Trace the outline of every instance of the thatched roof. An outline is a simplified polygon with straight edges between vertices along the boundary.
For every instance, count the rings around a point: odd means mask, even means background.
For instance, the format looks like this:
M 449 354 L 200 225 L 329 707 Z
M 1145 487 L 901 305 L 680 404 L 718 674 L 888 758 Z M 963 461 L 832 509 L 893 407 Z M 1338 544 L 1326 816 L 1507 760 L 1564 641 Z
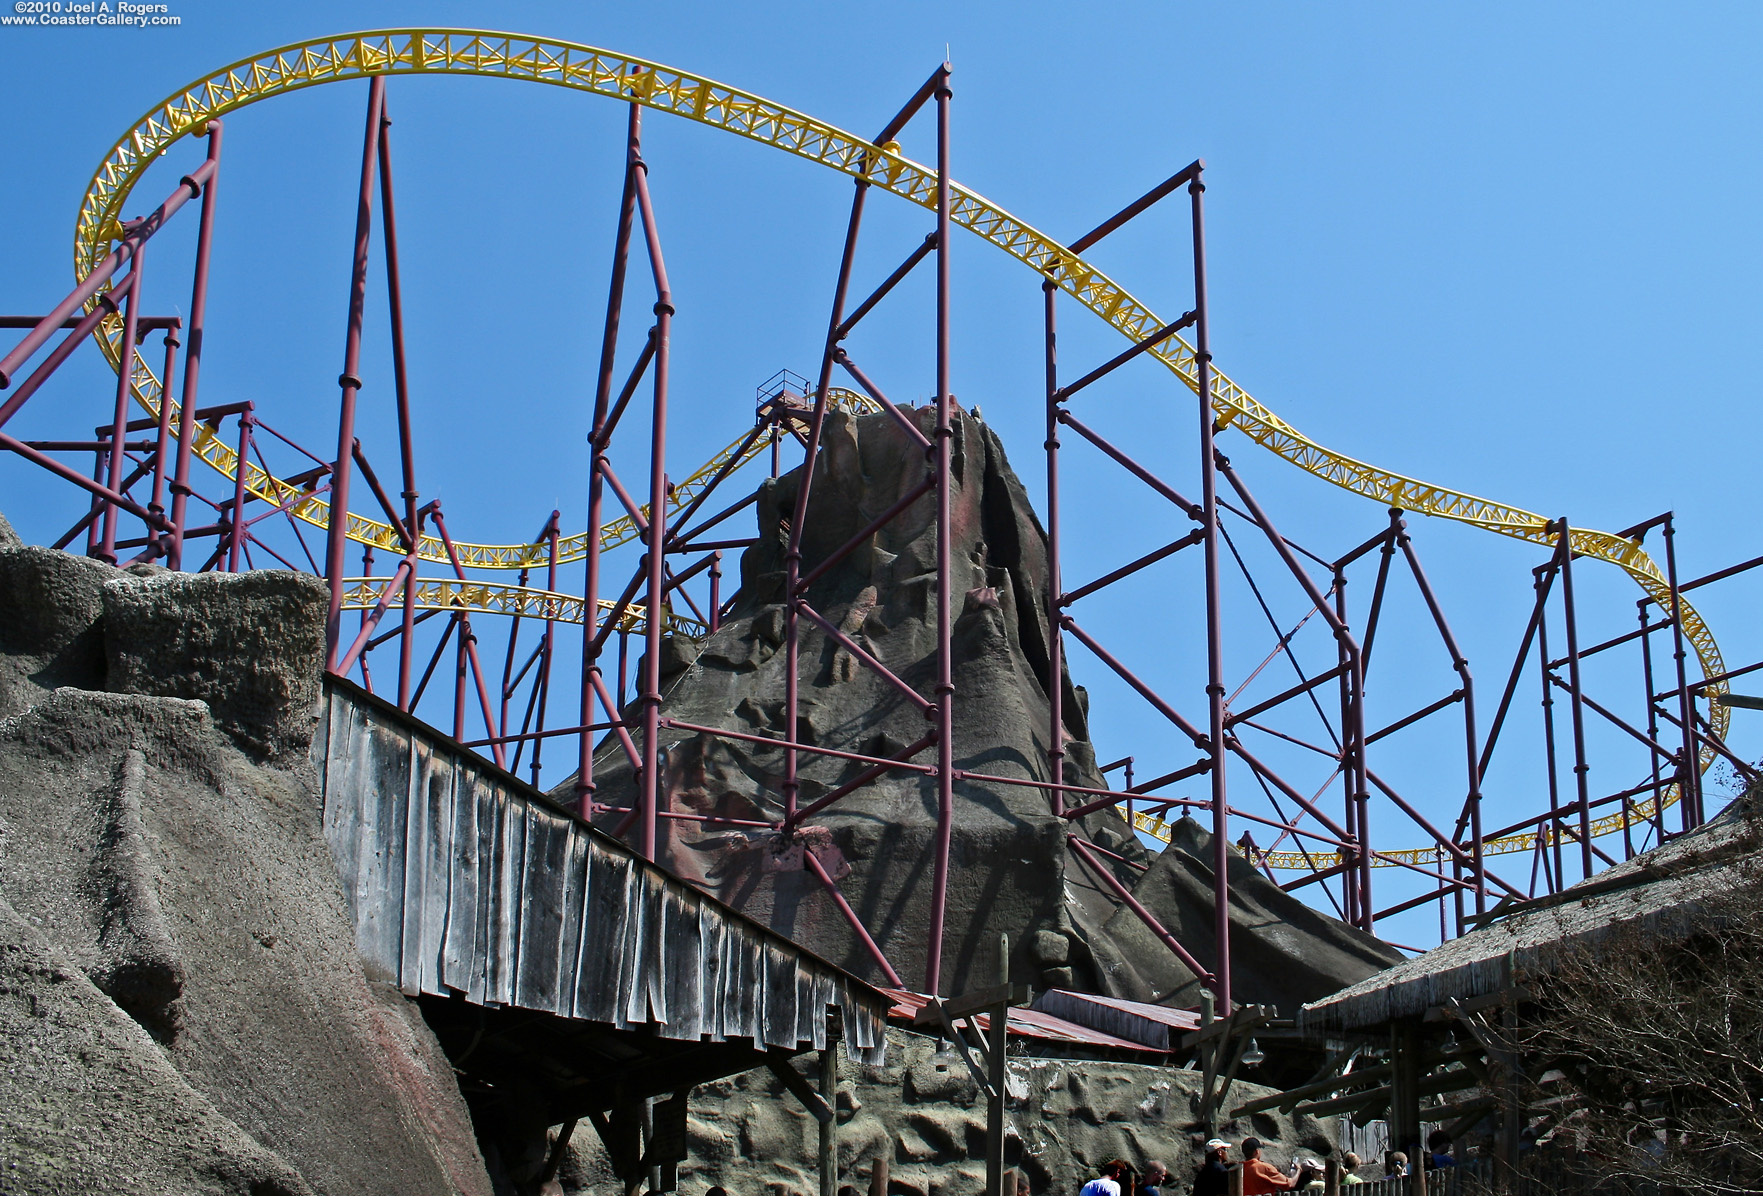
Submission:
M 1666 940 L 1683 936 L 1710 900 L 1732 891 L 1758 857 L 1758 833 L 1754 819 L 1738 802 L 1707 824 L 1555 895 L 1524 903 L 1508 916 L 1301 1008 L 1297 1019 L 1300 1029 L 1317 1034 L 1368 1029 L 1395 1019 L 1420 1016 L 1452 999 L 1467 1000 L 1496 993 L 1548 968 L 1563 951 L 1594 945 L 1620 928 L 1636 928 Z

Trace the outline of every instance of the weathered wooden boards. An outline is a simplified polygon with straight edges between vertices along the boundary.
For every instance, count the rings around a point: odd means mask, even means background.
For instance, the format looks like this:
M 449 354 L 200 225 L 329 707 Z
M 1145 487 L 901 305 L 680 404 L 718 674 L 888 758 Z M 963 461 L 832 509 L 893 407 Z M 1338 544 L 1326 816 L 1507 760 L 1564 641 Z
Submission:
M 324 793 L 324 829 L 354 911 L 359 950 L 370 969 L 383 970 L 409 995 L 461 993 L 470 1003 L 540 1010 L 679 1040 L 750 1039 L 758 1050 L 824 1048 L 828 1007 L 841 1011 L 847 1050 L 853 1059 L 880 1062 L 888 997 L 762 926 L 745 919 L 552 804 L 536 791 L 350 684 L 327 680 L 320 727 L 312 749 Z

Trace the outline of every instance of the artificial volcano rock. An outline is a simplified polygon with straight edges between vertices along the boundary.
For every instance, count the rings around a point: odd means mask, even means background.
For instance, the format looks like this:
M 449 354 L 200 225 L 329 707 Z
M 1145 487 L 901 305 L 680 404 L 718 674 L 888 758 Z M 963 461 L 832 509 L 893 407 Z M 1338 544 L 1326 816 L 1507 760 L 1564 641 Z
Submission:
M 454 1073 L 415 1004 L 361 967 L 350 910 L 322 831 L 318 782 L 308 758 L 322 660 L 325 589 L 317 579 L 288 572 L 196 576 L 118 569 L 49 549 L 9 545 L 0 519 L 0 1062 L 0 1190 L 60 1196 L 87 1192 L 325 1196 L 413 1191 L 489 1196 L 491 1186 Z
M 1109 884 L 1066 849 L 1073 830 L 1128 861 L 1104 860 L 1122 887 L 1133 887 L 1152 858 L 1112 808 L 1070 824 L 1050 813 L 1044 789 L 966 778 L 956 781 L 942 989 L 952 993 L 995 982 L 998 935 L 1011 934 L 1013 980 L 1163 1002 L 1193 979 L 1120 903 Z M 661 819 L 657 848 L 664 864 L 739 909 L 872 981 L 886 978 L 813 867 L 816 857 L 909 987 L 924 980 L 937 815 L 936 784 L 920 772 L 893 771 L 862 786 L 809 820 L 802 853 L 775 854 L 769 832 L 691 820 Z M 1046 782 L 1049 723 L 1045 535 L 997 437 L 977 418 L 958 410 L 953 423 L 951 585 L 956 770 Z M 744 553 L 737 601 L 719 631 L 701 642 L 674 638 L 663 650 L 663 714 L 675 720 L 767 738 L 783 737 L 786 678 L 785 554 L 801 470 L 764 483 L 756 502 L 759 541 Z M 930 491 L 814 580 L 805 597 L 813 610 L 922 695 L 936 684 L 936 495 Z M 804 576 L 926 480 L 926 453 L 890 415 L 829 414 L 801 543 Z M 888 757 L 921 740 L 931 725 L 916 705 L 809 617 L 800 622 L 798 741 L 874 757 Z M 674 812 L 722 820 L 772 822 L 783 816 L 786 763 L 782 748 L 665 729 L 664 805 Z M 1268 898 L 1244 903 L 1242 932 L 1317 964 L 1329 992 L 1386 964 L 1373 948 L 1365 965 L 1332 947 L 1338 925 L 1288 899 L 1293 930 L 1282 937 L 1261 925 Z M 1088 733 L 1086 694 L 1062 675 L 1066 783 L 1105 789 Z M 798 803 L 805 806 L 860 777 L 865 764 L 802 752 Z M 596 801 L 628 807 L 637 792 L 623 744 L 609 737 L 595 753 Z M 1190 944 L 1211 941 L 1211 913 L 1198 926 L 1185 905 L 1172 923 Z M 926 407 L 905 412 L 928 436 L 935 413 Z M 1291 1007 L 1315 986 L 1307 982 L 1275 1000 Z M 1147 877 L 1183 867 L 1155 866 Z
M 1233 997 L 1237 1002 L 1276 1005 L 1289 1016 L 1299 1005 L 1333 993 L 1406 958 L 1388 944 L 1344 922 L 1314 910 L 1258 872 L 1248 859 L 1232 850 L 1229 865 Z M 1189 816 L 1173 824 L 1171 842 L 1134 887 L 1134 896 L 1183 942 L 1207 969 L 1215 968 L 1213 837 Z M 1137 962 L 1137 972 L 1148 988 L 1131 996 L 1145 1001 L 1172 994 L 1178 1006 L 1197 1003 L 1200 985 L 1193 972 L 1161 946 L 1141 920 L 1125 907 L 1110 917 L 1105 930 L 1121 951 Z
M 995 435 L 976 418 L 957 412 L 952 447 L 952 588 L 955 768 L 1027 781 L 1047 781 L 1046 539 Z M 956 782 L 943 971 L 945 991 L 995 981 L 998 934 L 1011 933 L 1014 977 L 1039 985 L 1099 987 L 1121 966 L 1100 930 L 1114 902 L 1070 857 L 1063 837 L 1071 829 L 1135 861 L 1148 857 L 1119 815 L 1102 811 L 1072 827 L 1050 814 L 1043 789 L 960 779 Z M 767 738 L 782 736 L 786 679 L 784 559 L 800 470 L 765 483 L 757 501 L 759 542 L 744 553 L 736 604 L 718 632 L 699 643 L 663 652 L 665 716 Z M 848 901 L 909 986 L 924 979 L 937 819 L 936 782 L 919 772 L 894 771 L 864 786 L 810 820 L 824 862 Z M 931 491 L 812 583 L 808 605 L 919 693 L 933 693 L 937 670 L 936 495 Z M 769 834 L 664 818 L 659 847 L 664 864 L 738 908 L 872 981 L 886 979 L 815 872 L 768 852 Z M 926 479 L 926 454 L 889 415 L 829 414 L 802 541 L 804 575 Z M 798 737 L 805 742 L 879 758 L 922 740 L 932 725 L 913 702 L 806 617 L 800 633 Z M 783 815 L 785 764 L 782 748 L 666 731 L 665 802 L 674 812 L 767 822 Z M 1085 725 L 1083 694 L 1063 678 L 1067 783 L 1103 787 Z M 804 806 L 858 777 L 866 765 L 802 752 L 799 799 Z M 623 746 L 609 739 L 595 754 L 596 800 L 628 806 L 636 790 Z M 935 423 L 929 408 L 906 412 L 929 435 Z M 934 746 L 914 758 L 934 762 Z

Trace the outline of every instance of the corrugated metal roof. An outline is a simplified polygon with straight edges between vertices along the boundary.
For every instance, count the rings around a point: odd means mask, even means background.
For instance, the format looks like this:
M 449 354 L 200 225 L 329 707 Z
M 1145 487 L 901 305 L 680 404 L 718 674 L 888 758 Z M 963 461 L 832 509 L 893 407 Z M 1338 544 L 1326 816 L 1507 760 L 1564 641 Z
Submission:
M 1135 1041 L 1084 1026 L 1038 1009 L 1016 1007 L 1010 1010 L 1006 1033 L 1015 1037 L 1093 1049 L 1119 1050 L 1145 1054 L 1161 1054 L 1165 1053 Z M 912 1027 L 917 1014 L 930 1003 L 927 996 L 906 990 L 883 988 L 883 992 L 895 1001 L 888 1015 L 890 1021 Z M 974 1018 L 982 1031 L 989 1030 L 989 1015 L 979 1014 Z
M 1531 973 L 1547 970 L 1559 951 L 1576 944 L 1593 944 L 1615 927 L 1637 925 L 1667 941 L 1685 932 L 1706 900 L 1725 893 L 1742 880 L 1744 859 L 1751 850 L 1750 829 L 1735 807 L 1706 825 L 1504 918 L 1387 969 L 1299 1010 L 1298 1028 L 1312 1034 L 1377 1027 L 1395 1018 L 1417 1016 L 1452 999 L 1467 999 L 1499 992 Z
M 1083 1025 L 1092 1031 L 1126 1038 L 1145 1047 L 1162 1052 L 1175 1051 L 1182 1034 L 1199 1028 L 1199 1016 L 1196 1012 L 1123 999 L 1059 989 L 1053 989 L 1041 994 L 1035 1003 L 1036 1008 L 1046 1014 Z
M 461 995 L 472 1004 L 530 1009 L 688 1041 L 751 1040 L 756 1048 L 824 1048 L 828 1007 L 842 1011 L 846 1047 L 854 1058 L 881 1063 L 888 998 L 873 987 L 699 891 L 558 807 L 533 789 L 355 686 L 327 678 L 323 712 L 313 751 L 324 796 L 324 829 L 355 913 L 358 948 L 366 961 L 392 975 L 406 994 Z

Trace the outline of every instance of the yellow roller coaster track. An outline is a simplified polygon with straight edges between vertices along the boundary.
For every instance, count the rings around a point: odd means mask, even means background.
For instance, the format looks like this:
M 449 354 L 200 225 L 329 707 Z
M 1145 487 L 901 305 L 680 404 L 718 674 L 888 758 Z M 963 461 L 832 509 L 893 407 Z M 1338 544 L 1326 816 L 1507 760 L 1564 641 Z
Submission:
M 414 585 L 414 605 L 416 609 L 500 614 L 575 624 L 584 623 L 582 597 L 536 588 L 472 580 L 418 578 Z M 383 577 L 344 579 L 344 609 L 369 610 L 378 604 L 391 580 Z M 702 621 L 663 609 L 663 628 L 697 637 L 707 634 L 709 629 Z M 646 607 L 640 604 L 628 604 L 616 624 L 618 631 L 635 632 L 645 627 Z M 616 610 L 616 602 L 603 598 L 597 602 L 603 618 Z
M 543 83 L 637 103 L 736 134 L 813 161 L 930 209 L 937 205 L 936 171 L 898 153 L 750 93 L 656 63 L 573 43 L 485 31 L 406 28 L 358 33 L 297 43 L 241 60 L 179 90 L 149 110 L 104 158 L 84 197 L 75 232 L 75 277 L 84 278 L 122 236 L 121 216 L 130 192 L 148 166 L 181 137 L 202 131 L 206 122 L 263 99 L 317 85 L 379 75 L 467 75 Z M 1318 478 L 1385 505 L 1453 520 L 1547 547 L 1555 542 L 1547 518 L 1371 466 L 1314 443 L 1214 368 L 1210 399 L 1220 428 L 1231 428 Z M 952 184 L 951 219 L 1034 269 L 1135 342 L 1164 326 L 1163 320 L 1119 285 L 1056 241 L 959 184 Z M 1573 551 L 1621 567 L 1656 601 L 1669 608 L 1669 583 L 1638 542 L 1593 529 L 1570 530 Z M 293 504 L 299 517 L 322 526 L 329 520 L 325 502 L 246 464 L 247 486 L 265 502 Z M 536 546 L 457 543 L 463 563 L 471 567 L 516 568 L 538 560 Z M 1685 600 L 1681 620 L 1707 677 L 1724 672 L 1718 645 L 1701 616 Z M 1197 392 L 1197 368 L 1192 345 L 1174 335 L 1148 351 Z M 350 538 L 392 548 L 395 535 L 387 525 L 349 513 Z M 132 385 L 142 406 L 156 414 L 161 398 L 159 382 L 145 363 L 138 363 Z M 202 438 L 204 460 L 230 475 L 238 462 L 212 436 Z M 104 325 L 104 344 L 114 366 L 120 362 L 121 322 L 113 318 Z M 1535 837 L 1519 836 L 1486 845 L 1489 852 L 1528 850 Z M 1709 716 L 1717 737 L 1724 738 L 1730 712 L 1712 702 Z M 585 532 L 566 539 L 571 560 L 585 552 Z M 439 542 L 423 542 L 423 559 L 444 560 Z M 1653 812 L 1650 801 L 1632 807 L 1636 824 Z M 1279 866 L 1308 867 L 1301 856 L 1282 857 Z M 1705 771 L 1716 755 L 1706 747 L 1700 762 Z M 1661 799 L 1670 806 L 1677 798 L 1673 787 Z M 1431 847 L 1411 854 L 1431 860 Z

